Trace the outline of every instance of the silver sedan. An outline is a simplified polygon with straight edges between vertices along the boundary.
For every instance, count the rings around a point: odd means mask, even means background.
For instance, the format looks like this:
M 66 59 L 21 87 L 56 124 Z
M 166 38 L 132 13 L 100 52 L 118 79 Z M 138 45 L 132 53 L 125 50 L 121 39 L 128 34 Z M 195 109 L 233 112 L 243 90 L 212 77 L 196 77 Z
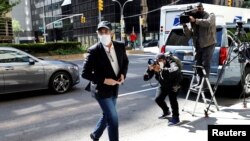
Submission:
M 79 69 L 77 65 L 70 62 L 63 61 L 47 60 L 43 60 L 35 57 L 29 54 L 17 49 L 9 47 L 0 47 L 0 94 L 12 93 L 17 92 L 36 90 L 43 89 L 50 89 L 57 93 L 64 93 L 70 89 L 71 87 L 80 82 Z

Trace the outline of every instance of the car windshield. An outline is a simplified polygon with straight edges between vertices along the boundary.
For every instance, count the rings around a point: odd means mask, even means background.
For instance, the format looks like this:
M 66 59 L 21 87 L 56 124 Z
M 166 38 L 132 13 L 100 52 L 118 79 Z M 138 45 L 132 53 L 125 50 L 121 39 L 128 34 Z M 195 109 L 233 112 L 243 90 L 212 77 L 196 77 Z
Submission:
M 166 45 L 169 46 L 167 45 L 176 46 L 192 46 L 193 44 L 192 38 L 187 38 L 184 34 L 183 29 L 173 29 L 170 34 L 167 41 Z M 221 46 L 222 32 L 222 28 L 217 28 L 217 46 Z

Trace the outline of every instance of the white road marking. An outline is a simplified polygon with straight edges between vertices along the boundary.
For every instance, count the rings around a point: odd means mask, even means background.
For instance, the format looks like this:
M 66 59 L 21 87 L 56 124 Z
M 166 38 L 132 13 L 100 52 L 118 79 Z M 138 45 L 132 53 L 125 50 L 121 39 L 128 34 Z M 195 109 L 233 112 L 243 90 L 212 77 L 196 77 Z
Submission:
M 138 57 L 143 56 L 144 57 L 145 56 L 146 57 L 151 56 L 155 56 L 155 54 L 131 54 L 127 56 L 140 56 Z
M 131 95 L 137 94 L 142 92 L 154 90 L 158 88 L 159 87 L 153 87 L 155 88 L 151 88 L 137 91 L 127 93 L 121 94 L 120 93 L 118 97 L 121 97 Z

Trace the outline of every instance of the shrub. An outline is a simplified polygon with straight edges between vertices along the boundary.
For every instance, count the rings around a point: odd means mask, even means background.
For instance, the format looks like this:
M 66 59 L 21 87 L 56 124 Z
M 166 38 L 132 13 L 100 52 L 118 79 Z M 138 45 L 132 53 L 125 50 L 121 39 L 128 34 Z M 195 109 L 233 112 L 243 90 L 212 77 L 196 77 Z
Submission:
M 83 48 L 82 50 L 81 43 L 79 42 L 68 42 L 66 43 L 50 43 L 42 44 L 44 43 L 30 44 L 0 44 L 0 47 L 13 47 L 27 52 L 27 51 L 34 54 L 37 53 L 43 53 L 56 52 L 60 53 L 65 52 L 69 52 L 70 49 L 73 54 L 73 52 L 75 53 L 80 51 L 81 53 L 85 50 Z

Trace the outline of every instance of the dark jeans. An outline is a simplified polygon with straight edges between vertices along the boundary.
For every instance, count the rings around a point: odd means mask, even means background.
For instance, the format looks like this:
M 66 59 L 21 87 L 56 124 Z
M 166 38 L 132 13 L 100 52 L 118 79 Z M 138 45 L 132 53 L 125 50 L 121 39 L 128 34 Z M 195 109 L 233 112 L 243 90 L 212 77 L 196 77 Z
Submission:
M 108 128 L 109 141 L 119 141 L 118 124 L 118 115 L 116 109 L 116 102 L 117 98 L 114 96 L 113 96 L 109 98 L 99 99 L 97 97 L 97 100 L 103 112 L 103 115 L 99 120 L 93 133 L 93 134 L 96 139 L 99 139 L 103 133 L 103 132 L 107 126 Z
M 165 101 L 166 96 L 169 96 L 170 106 L 171 104 L 172 113 L 173 117 L 179 117 L 179 109 L 178 105 L 177 98 L 178 91 L 176 92 L 173 91 L 173 88 L 163 88 L 159 87 L 156 92 L 156 94 L 155 101 L 158 105 L 163 111 L 163 113 L 165 113 L 169 111 L 169 107 L 167 105 Z
M 207 76 L 208 78 L 210 74 L 210 66 L 212 59 L 211 61 L 215 47 L 215 44 L 212 45 L 204 48 L 197 48 L 196 53 L 196 65 L 203 66 L 206 72 Z M 197 72 L 198 76 L 199 74 L 200 80 L 201 80 L 203 76 L 203 74 L 202 69 L 199 69 L 198 67 Z

